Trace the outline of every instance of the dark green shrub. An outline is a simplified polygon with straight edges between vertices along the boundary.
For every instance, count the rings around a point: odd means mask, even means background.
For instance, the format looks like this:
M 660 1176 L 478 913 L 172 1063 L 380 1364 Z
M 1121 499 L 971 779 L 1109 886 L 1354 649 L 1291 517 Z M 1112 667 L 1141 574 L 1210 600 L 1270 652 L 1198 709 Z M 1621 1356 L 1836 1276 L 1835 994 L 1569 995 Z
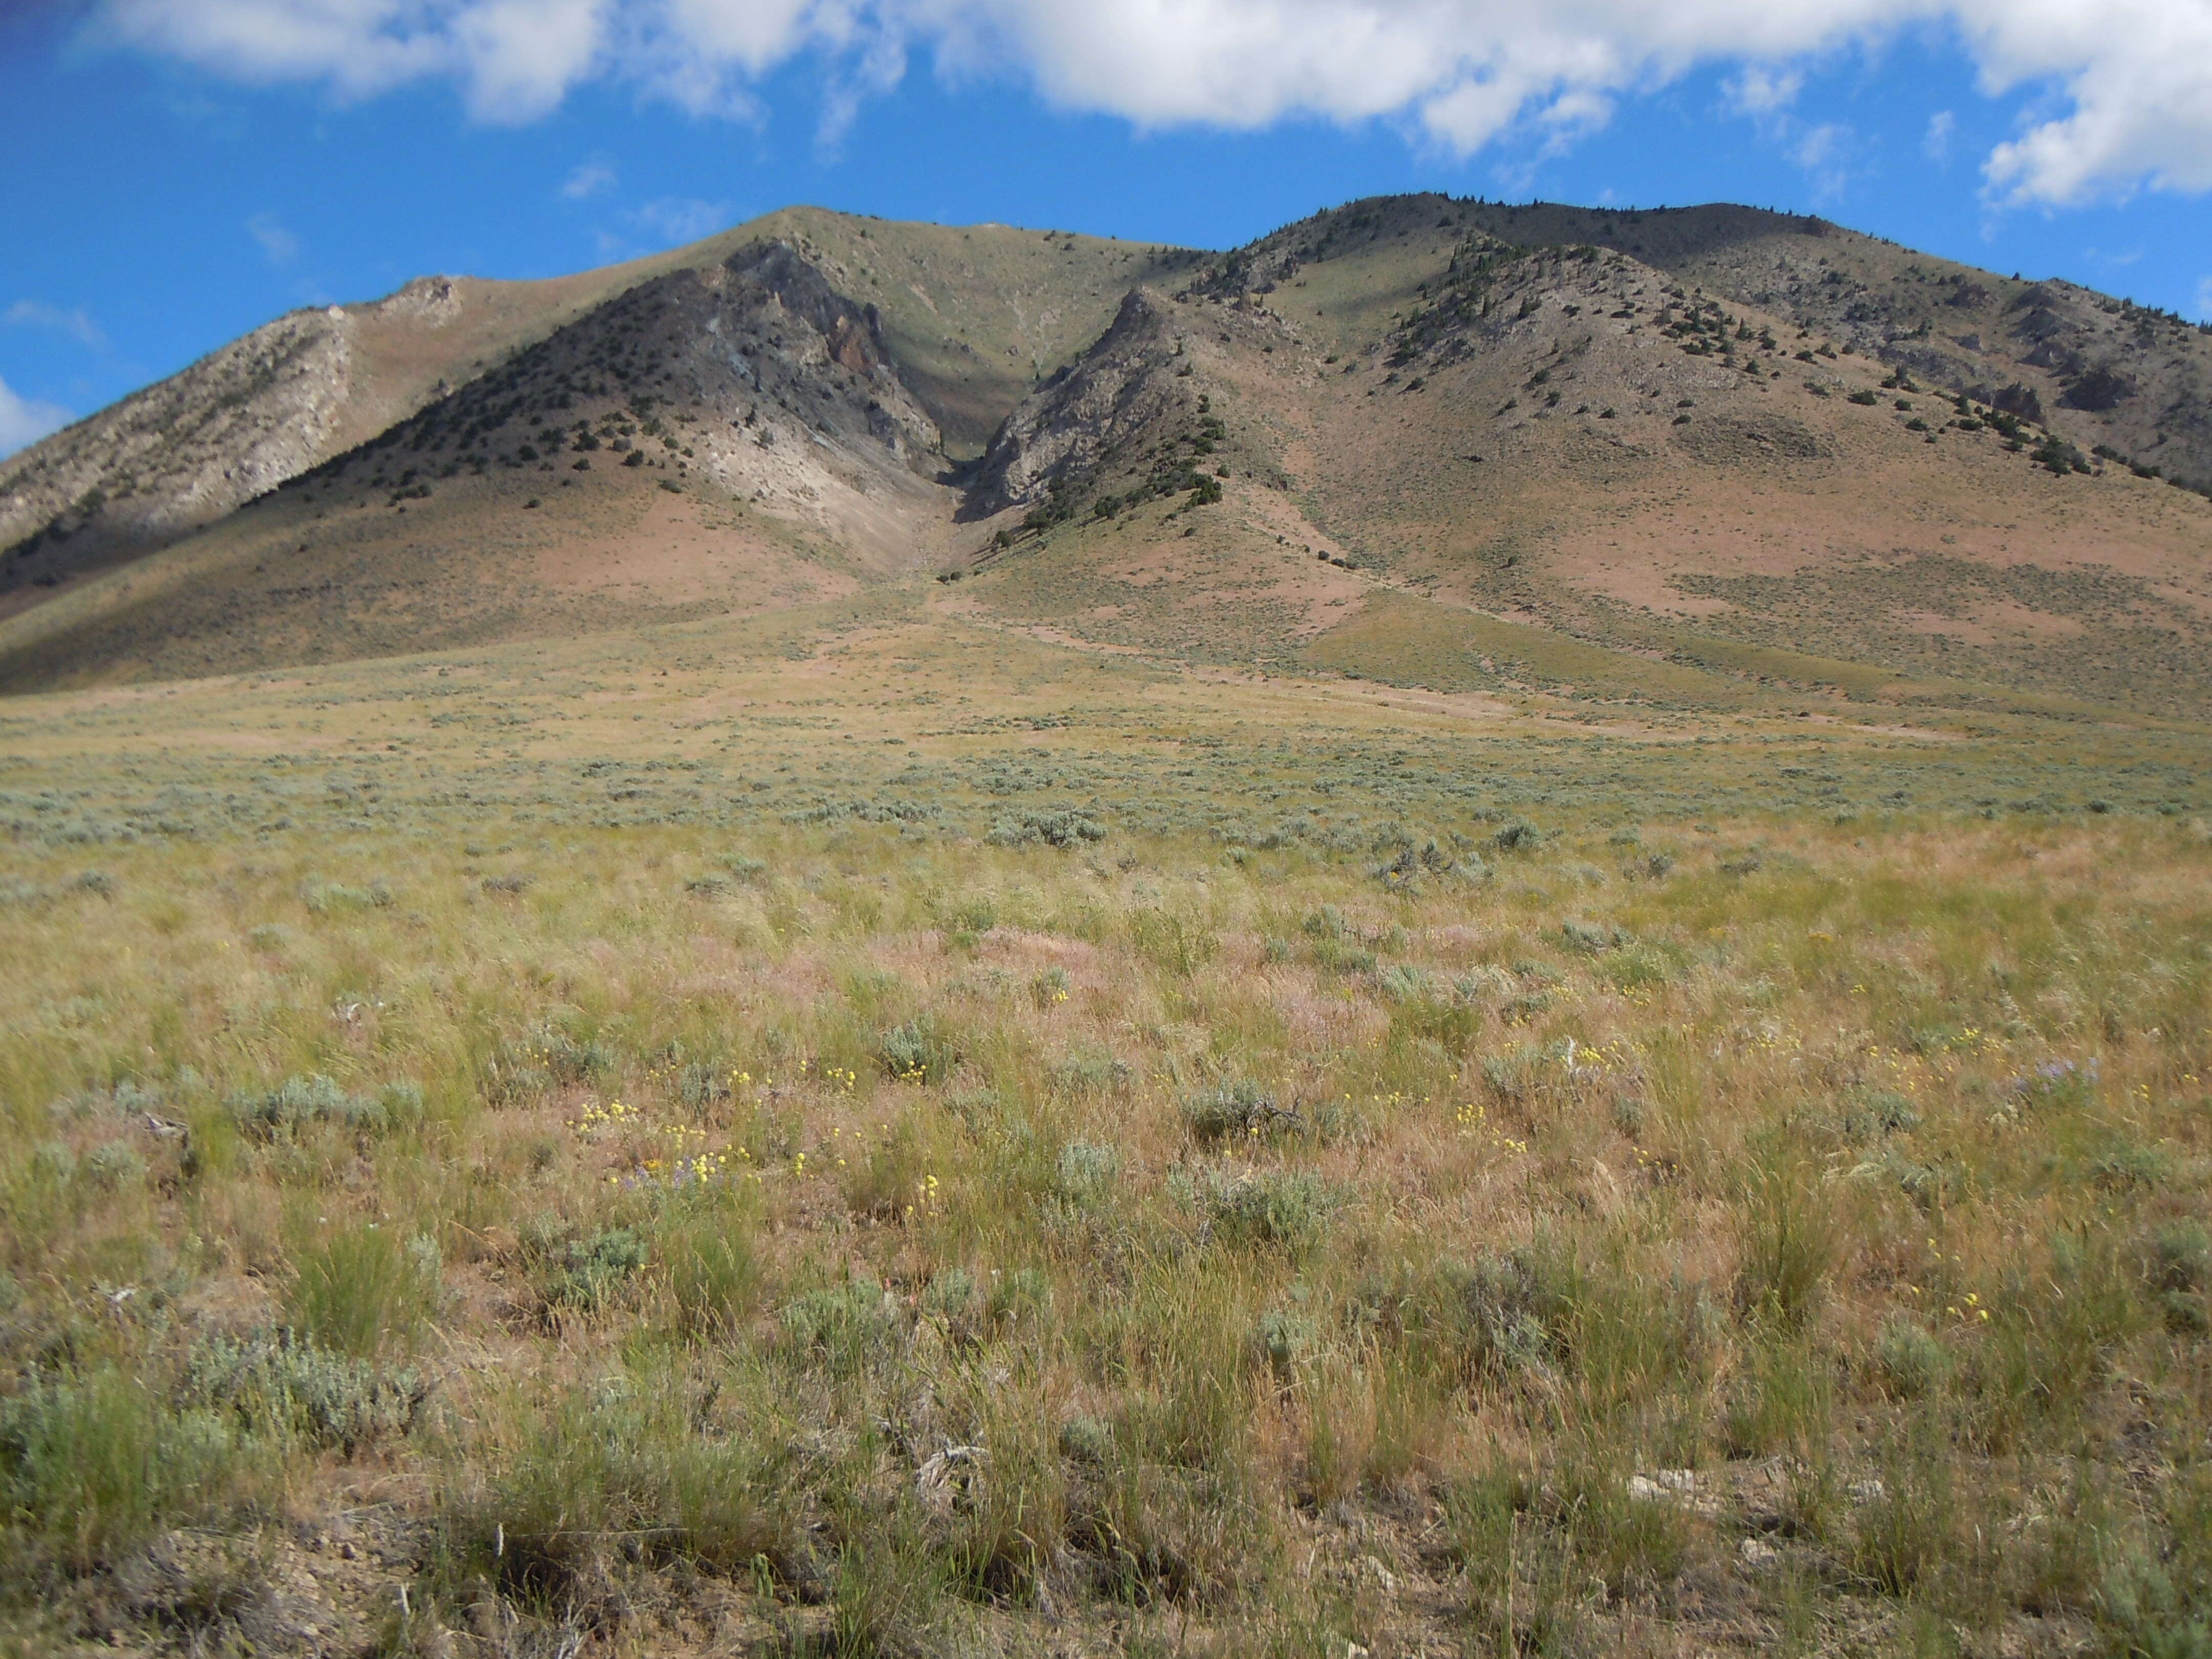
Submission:
M 1921 1115 L 1907 1097 L 1890 1091 L 1872 1091 L 1857 1097 L 1844 1111 L 1841 1124 L 1845 1136 L 1856 1141 L 1876 1139 L 1892 1133 L 1908 1133 L 1920 1127 Z
M 1339 1201 L 1338 1194 L 1320 1177 L 1307 1171 L 1266 1170 L 1238 1175 L 1213 1170 L 1195 1191 L 1213 1238 L 1231 1245 L 1279 1248 L 1296 1254 L 1317 1243 Z
M 1952 1373 L 1950 1355 L 1938 1339 L 1917 1320 L 1900 1314 L 1886 1322 L 1881 1332 L 1875 1356 L 1879 1376 L 1887 1392 L 1899 1400 L 1917 1400 L 1937 1394 Z
M 380 880 L 360 886 L 332 882 L 312 876 L 302 884 L 301 892 L 305 907 L 313 914 L 319 915 L 342 911 L 388 908 L 395 902 L 393 891 Z
M 405 1080 L 386 1085 L 374 1097 L 349 1092 L 325 1074 L 293 1076 L 265 1093 L 234 1095 L 227 1103 L 230 1114 L 249 1137 L 264 1140 L 289 1139 L 304 1127 L 324 1123 L 363 1133 L 381 1133 L 419 1123 L 423 1111 L 421 1087 Z
M 1110 1143 L 1074 1139 L 1063 1145 L 1056 1162 L 1054 1192 L 1063 1202 L 1085 1207 L 1103 1200 L 1119 1185 L 1123 1160 L 1120 1148 Z
M 900 1320 L 881 1285 L 870 1278 L 860 1276 L 797 1297 L 782 1309 L 781 1320 L 787 1339 L 799 1351 L 822 1358 L 835 1375 L 854 1376 L 891 1351 L 899 1334 Z
M 1506 1374 L 1529 1370 L 1547 1370 L 1563 1349 L 1571 1307 L 1556 1264 L 1534 1249 L 1522 1248 L 1480 1257 L 1471 1264 L 1446 1262 L 1438 1268 L 1443 1297 L 1437 1310 L 1444 1334 L 1460 1351 L 1462 1364 L 1470 1370 Z

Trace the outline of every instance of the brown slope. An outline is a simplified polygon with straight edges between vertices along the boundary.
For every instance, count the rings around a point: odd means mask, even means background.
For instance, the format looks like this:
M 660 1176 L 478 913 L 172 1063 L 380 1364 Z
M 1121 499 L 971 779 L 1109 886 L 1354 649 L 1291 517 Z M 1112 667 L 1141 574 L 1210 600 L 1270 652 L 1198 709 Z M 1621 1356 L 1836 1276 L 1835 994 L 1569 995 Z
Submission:
M 973 602 L 1101 640 L 1221 659 L 1365 663 L 1404 629 L 1372 606 L 1426 593 L 1471 641 L 1447 668 L 1488 684 L 1531 674 L 1652 689 L 1717 683 L 1659 656 L 1742 664 L 1785 647 L 1827 658 L 1861 688 L 1932 673 L 2178 713 L 2203 708 L 2206 527 L 2200 502 L 2051 447 L 2028 426 L 2008 446 L 1986 404 L 1937 404 L 1890 362 L 1763 307 L 1718 305 L 1669 272 L 1613 252 L 1525 249 L 1481 229 L 1480 205 L 1412 196 L 1317 215 L 1233 255 L 1203 261 L 1000 228 L 927 231 L 794 210 L 777 243 L 721 237 L 656 262 L 623 297 L 451 394 L 384 441 L 129 574 L 63 593 L 0 631 L 0 682 L 174 673 L 766 606 L 900 577 L 997 537 Z M 933 478 L 963 447 L 941 441 L 943 410 L 977 424 L 1088 330 L 1099 337 L 1015 409 L 963 499 Z M 1653 256 L 1677 260 L 1806 232 L 1740 209 L 1661 218 Z M 615 443 L 647 441 L 655 465 L 607 472 Z M 1170 280 L 1115 292 L 1109 279 L 1131 268 Z M 1442 672 L 1427 647 L 1399 664 L 1416 678 Z
M 1098 335 L 1128 285 L 1181 270 L 1195 257 L 1170 249 L 995 226 L 961 228 L 899 224 L 802 208 L 782 210 L 685 248 L 599 270 L 535 283 L 422 278 L 380 302 L 293 313 L 0 465 L 0 617 L 46 601 L 58 586 L 143 555 L 215 522 L 250 500 L 366 441 L 620 294 L 674 272 L 716 269 L 737 249 L 763 240 L 787 240 L 861 307 L 873 305 L 902 377 L 961 457 L 976 454 L 995 424 L 1034 384 Z
M 1258 295 L 1340 348 L 1364 344 L 1388 330 L 1389 313 L 1415 307 L 1462 236 L 1475 234 L 1507 246 L 1600 246 L 1669 274 L 1688 289 L 1759 311 L 1788 327 L 1794 350 L 1848 347 L 1944 391 L 1998 403 L 2058 432 L 2086 452 L 2100 448 L 2197 490 L 2212 489 L 2212 329 L 2059 281 L 2028 282 L 1929 257 L 1820 219 L 1727 204 L 1642 211 L 1470 202 L 1433 194 L 1373 198 L 1314 215 L 1210 264 L 1200 286 Z
M 1550 678 L 1588 677 L 1559 666 L 1566 635 L 1619 651 L 1611 684 L 1680 696 L 1680 674 L 1650 665 L 1662 655 L 1740 663 L 1747 649 L 1781 648 L 1882 669 L 1855 684 L 1937 675 L 2158 713 L 2212 713 L 2212 513 L 2199 498 L 2108 467 L 2055 472 L 2038 462 L 2033 429 L 2017 441 L 1948 400 L 1882 383 L 1895 372 L 1853 351 L 1800 363 L 1787 318 L 1697 302 L 1668 274 L 1619 254 L 1509 252 L 1478 234 L 1460 244 L 1458 269 L 1426 267 L 1401 325 L 1361 353 L 1323 351 L 1340 333 L 1284 314 L 1330 275 L 1331 253 L 1148 302 L 1098 355 L 1018 411 L 990 467 L 1012 503 L 1055 524 L 990 559 L 978 601 L 1073 632 L 1187 652 L 1209 633 L 1224 660 L 1311 653 L 1361 587 L 1424 594 L 1471 618 L 1463 659 L 1498 679 L 1498 618 L 1550 629 Z M 1424 214 L 1378 232 L 1357 256 L 1419 265 L 1439 225 Z M 1199 506 L 1187 487 L 1190 464 L 1231 466 L 1220 507 Z
M 933 481 L 945 465 L 936 427 L 897 379 L 878 319 L 787 243 L 743 245 L 719 265 L 678 268 L 641 284 L 378 437 L 173 548 L 0 624 L 0 684 L 13 688 L 359 656 L 494 638 L 571 634 L 608 625 L 808 601 L 924 567 L 949 529 L 954 492 Z
M 186 369 L 0 463 L 0 616 L 24 608 L 56 584 L 168 544 L 367 439 L 638 279 L 635 270 L 619 270 L 540 283 L 505 283 L 444 277 L 419 279 L 380 302 L 294 312 L 221 349 Z
M 1624 252 L 1735 304 L 1753 306 L 1839 346 L 1846 345 L 1948 391 L 2005 401 L 2090 450 L 2100 445 L 2199 489 L 2212 489 L 2212 330 L 2063 281 L 2026 281 L 1930 256 L 1810 216 L 1780 215 L 1725 204 L 1633 213 L 1538 204 L 1521 207 L 1476 204 L 1466 217 L 1471 228 L 1531 246 L 1596 244 Z

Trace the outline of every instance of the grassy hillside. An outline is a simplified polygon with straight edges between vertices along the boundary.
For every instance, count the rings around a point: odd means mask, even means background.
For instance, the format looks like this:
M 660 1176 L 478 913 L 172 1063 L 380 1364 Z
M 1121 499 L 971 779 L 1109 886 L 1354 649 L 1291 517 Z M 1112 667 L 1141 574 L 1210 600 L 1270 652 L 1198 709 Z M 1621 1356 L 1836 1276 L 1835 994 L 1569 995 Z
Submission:
M 945 431 L 948 455 L 964 459 L 978 454 L 1000 421 L 1040 381 L 1069 362 L 1103 331 L 1128 288 L 1175 279 L 1203 256 L 1172 247 L 997 225 L 956 227 L 874 220 L 811 209 L 791 209 L 765 217 L 684 252 L 687 264 L 718 258 L 748 240 L 789 235 L 842 292 L 878 308 L 902 379 Z

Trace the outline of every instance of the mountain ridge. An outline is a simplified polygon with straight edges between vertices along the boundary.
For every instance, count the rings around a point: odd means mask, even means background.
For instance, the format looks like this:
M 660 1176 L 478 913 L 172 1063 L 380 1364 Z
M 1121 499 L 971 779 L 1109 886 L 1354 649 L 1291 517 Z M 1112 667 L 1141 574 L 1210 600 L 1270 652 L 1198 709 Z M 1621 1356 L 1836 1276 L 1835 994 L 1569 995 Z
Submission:
M 879 221 L 792 207 L 662 254 L 562 277 L 514 282 L 447 276 L 417 277 L 379 301 L 295 310 L 206 355 L 182 370 L 0 461 L 0 617 L 37 602 L 31 592 L 151 552 L 210 524 L 283 483 L 370 439 L 571 321 L 639 285 L 681 269 L 710 268 L 746 241 L 785 237 L 833 277 L 856 266 L 878 278 L 862 301 L 878 303 L 902 366 L 958 447 L 977 453 L 1001 416 L 1034 381 L 1085 343 L 1120 297 L 1084 310 L 1056 294 L 1010 325 L 1006 316 L 1039 281 L 1035 267 L 1078 259 L 1090 271 L 1128 265 L 1137 276 L 1182 256 L 1154 246 L 988 227 L 896 226 L 929 246 L 919 281 L 893 282 L 866 262 Z M 983 279 L 962 290 L 959 269 L 944 270 L 953 251 L 981 237 Z M 986 362 L 962 335 L 1002 338 L 1013 366 Z M 946 276 L 952 293 L 922 289 Z M 164 473 L 143 477 L 149 458 Z
M 385 359 L 406 358 L 416 400 L 398 419 L 172 537 L 101 548 L 98 525 L 17 544 L 1 561 L 0 688 L 161 677 L 778 608 L 937 574 L 971 611 L 1165 655 L 1492 684 L 1498 662 L 1577 661 L 1582 679 L 1723 696 L 1717 682 L 1653 669 L 1783 649 L 1869 666 L 1867 683 L 1970 683 L 2159 714 L 2208 713 L 2208 520 L 2195 494 L 2212 337 L 2078 289 L 1968 273 L 1815 219 L 1725 206 L 1631 213 L 1406 196 L 1346 204 L 1222 254 L 991 227 L 911 226 L 796 209 L 537 297 L 421 281 L 380 304 Z M 1390 641 L 1391 594 L 1419 598 L 1457 617 L 1419 652 Z M 325 421 L 379 419 L 358 397 Z

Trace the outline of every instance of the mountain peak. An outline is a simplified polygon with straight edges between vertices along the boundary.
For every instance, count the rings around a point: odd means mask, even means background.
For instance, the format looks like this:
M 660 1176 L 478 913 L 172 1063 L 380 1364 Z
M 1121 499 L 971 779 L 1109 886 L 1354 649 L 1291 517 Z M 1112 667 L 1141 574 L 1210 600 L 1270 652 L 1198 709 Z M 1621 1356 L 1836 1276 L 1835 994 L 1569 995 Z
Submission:
M 1623 684 L 1754 649 L 2153 711 L 2212 714 L 2212 622 L 2202 568 L 2212 520 L 2193 488 L 2212 485 L 2212 338 L 2194 327 L 2061 282 L 2028 283 L 1931 258 L 1811 218 L 1733 205 L 1622 211 L 1408 194 L 1346 204 L 1219 254 L 997 227 L 907 225 L 793 208 L 647 261 L 536 284 L 424 276 L 376 303 L 292 313 L 0 468 L 0 685 L 154 676 L 781 608 L 939 574 L 973 614 L 1130 649 L 1488 684 L 1495 627 L 1553 630 Z M 1425 604 L 1419 653 L 1399 624 Z

